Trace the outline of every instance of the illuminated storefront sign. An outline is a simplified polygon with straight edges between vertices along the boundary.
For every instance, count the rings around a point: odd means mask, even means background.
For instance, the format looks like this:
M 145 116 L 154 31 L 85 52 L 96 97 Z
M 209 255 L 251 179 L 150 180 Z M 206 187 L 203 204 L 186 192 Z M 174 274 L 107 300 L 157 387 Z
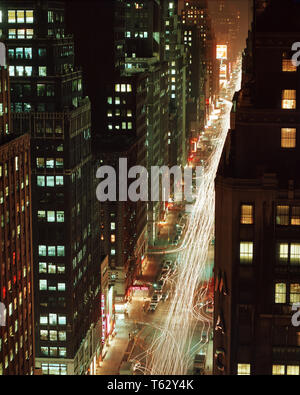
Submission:
M 106 328 L 106 323 L 104 311 L 105 309 L 105 297 L 103 293 L 101 296 L 101 307 L 102 325 L 102 344 L 106 343 L 105 342 Z
M 132 286 L 130 287 L 131 291 L 148 291 L 149 287 L 147 286 Z
M 227 75 L 227 66 L 228 65 L 224 64 L 220 66 L 220 79 L 226 79 Z
M 227 58 L 227 45 L 217 45 L 216 48 L 216 59 L 222 60 L 226 60 Z

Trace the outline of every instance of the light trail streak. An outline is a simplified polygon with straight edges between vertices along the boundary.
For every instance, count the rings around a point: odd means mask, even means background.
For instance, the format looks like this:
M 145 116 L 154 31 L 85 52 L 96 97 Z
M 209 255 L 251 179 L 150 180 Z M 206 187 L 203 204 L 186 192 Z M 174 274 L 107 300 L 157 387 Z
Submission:
M 196 199 L 181 246 L 168 251 L 168 253 L 177 252 L 179 264 L 175 281 L 175 287 L 167 316 L 160 334 L 153 342 L 148 351 L 146 365 L 143 370 L 146 374 L 157 375 L 185 375 L 191 363 L 191 352 L 198 347 L 198 343 L 191 349 L 192 337 L 199 319 L 206 325 L 209 320 L 198 308 L 205 298 L 205 292 L 197 293 L 197 288 L 201 282 L 205 280 L 205 266 L 208 254 L 208 250 L 214 229 L 214 218 L 215 194 L 214 181 L 225 141 L 230 124 L 230 111 L 232 103 L 224 99 L 227 115 L 221 121 L 220 129 L 217 144 L 206 162 L 201 185 L 197 192 Z M 230 92 L 231 96 L 235 91 L 235 86 Z M 197 295 L 197 301 L 195 306 L 195 295 Z M 240 85 L 240 79 L 236 85 Z

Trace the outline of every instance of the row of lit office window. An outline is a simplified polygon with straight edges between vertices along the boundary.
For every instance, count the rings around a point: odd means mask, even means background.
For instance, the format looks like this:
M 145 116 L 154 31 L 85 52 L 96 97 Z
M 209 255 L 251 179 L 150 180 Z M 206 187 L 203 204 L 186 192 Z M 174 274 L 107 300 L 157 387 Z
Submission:
M 39 273 L 42 274 L 65 274 L 65 265 L 63 264 L 57 264 L 50 262 L 39 262 Z
M 287 265 L 285 264 L 296 265 L 300 265 L 300 243 L 293 242 L 287 243 L 289 242 L 278 242 L 277 245 L 277 263 L 281 265 Z M 253 241 L 240 241 L 240 263 L 249 264 L 253 262 L 254 249 L 254 245 Z
M 300 226 L 300 206 L 280 205 L 276 205 L 276 224 L 278 225 L 287 226 L 291 225 L 292 226 Z M 254 204 L 241 204 L 241 210 L 240 223 L 243 224 L 249 224 L 249 225 L 254 223 Z
M 62 169 L 64 165 L 64 163 L 63 158 L 40 158 L 40 157 L 36 159 L 37 168 L 40 169 L 45 169 L 43 168 L 50 169 L 54 169 L 54 168 L 58 169 Z
M 41 279 L 39 281 L 39 290 L 42 291 L 65 291 L 66 289 L 66 283 L 63 283 L 51 284 L 47 281 L 49 280 Z
M 300 373 L 300 366 L 298 365 L 287 365 L 273 364 L 272 367 L 272 375 L 299 375 Z M 240 375 L 250 375 L 251 373 L 251 364 L 243 363 L 239 363 L 237 366 L 237 374 Z
M 58 341 L 63 342 L 67 340 L 67 338 L 66 331 L 48 330 L 42 329 L 44 330 L 40 330 L 40 340 L 45 341 Z
M 12 77 L 23 77 L 23 76 L 27 77 L 31 77 L 33 74 L 33 70 L 35 69 L 31 66 L 9 66 L 9 75 Z M 45 66 L 38 66 L 37 72 L 38 70 L 38 76 L 43 77 L 47 76 L 47 67 Z
M 65 211 L 60 211 L 42 210 L 38 210 L 38 221 L 41 222 L 45 222 L 52 223 L 54 222 L 63 223 L 65 219 L 64 212 Z
M 55 246 L 38 245 L 38 255 L 41 256 L 47 256 L 56 257 L 54 256 L 60 257 L 64 257 L 65 255 L 65 246 L 59 246 L 61 245 Z
M 34 21 L 34 15 L 33 10 L 8 10 L 8 23 L 25 23 L 32 24 Z M 4 22 L 3 21 L 3 12 L 4 11 L 0 10 L 0 23 Z
M 40 315 L 40 325 L 48 325 L 52 326 L 57 325 L 66 325 L 67 323 L 67 319 L 66 315 L 62 315 L 54 313 L 50 313 L 47 315 Z
M 300 301 L 300 284 L 298 283 L 293 283 L 279 282 L 275 284 L 275 303 L 278 304 L 283 304 L 290 303 L 288 304 L 299 303 Z
M 37 176 L 37 186 L 42 187 L 48 187 L 63 186 L 64 184 L 64 176 Z
M 64 347 L 46 347 L 42 346 L 41 349 L 41 354 L 45 356 L 65 358 L 67 354 L 66 352 L 66 348 Z

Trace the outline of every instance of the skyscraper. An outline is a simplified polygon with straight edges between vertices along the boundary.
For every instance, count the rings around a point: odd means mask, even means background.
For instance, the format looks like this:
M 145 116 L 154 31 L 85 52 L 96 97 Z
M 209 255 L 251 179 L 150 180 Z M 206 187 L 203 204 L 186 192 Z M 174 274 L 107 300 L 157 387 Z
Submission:
M 1 25 L 3 38 L 7 44 L 10 62 L 9 73 L 11 78 L 13 126 L 17 134 L 27 131 L 31 133 L 33 218 L 33 253 L 34 265 L 36 364 L 46 374 L 83 374 L 94 369 L 95 359 L 100 353 L 100 329 L 101 324 L 100 309 L 100 261 L 93 247 L 95 234 L 92 227 L 95 214 L 92 204 L 92 169 L 90 103 L 88 99 L 83 97 L 81 72 L 74 69 L 74 45 L 72 37 L 65 34 L 64 2 L 58 1 L 40 2 L 34 1 L 3 1 Z
M 7 64 L 5 60 L 0 65 L 0 222 L 0 239 L 1 243 L 0 264 L 0 300 L 1 304 L 0 341 L 0 375 L 26 375 L 34 373 L 34 330 L 33 307 L 33 279 L 32 246 L 31 199 L 30 138 L 28 134 L 17 137 L 12 131 L 10 121 L 10 88 Z
M 214 333 L 215 374 L 276 374 L 300 375 L 300 328 L 292 324 L 293 304 L 300 302 L 300 251 L 299 236 L 300 214 L 299 143 L 299 71 L 292 61 L 292 44 L 299 39 L 300 4 L 293 1 L 287 0 L 283 6 L 279 0 L 270 0 L 267 7 L 261 8 L 257 1 L 253 32 L 249 37 L 246 54 L 242 88 L 234 97 L 231 128 L 225 146 L 216 181 L 215 275 L 216 279 L 215 294 Z

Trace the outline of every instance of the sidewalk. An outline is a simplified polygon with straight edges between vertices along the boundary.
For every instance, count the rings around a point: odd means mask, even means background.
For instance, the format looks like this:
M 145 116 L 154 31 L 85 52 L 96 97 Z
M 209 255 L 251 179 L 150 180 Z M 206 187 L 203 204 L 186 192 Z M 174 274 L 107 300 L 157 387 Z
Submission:
M 111 342 L 106 355 L 102 363 L 102 367 L 97 367 L 96 371 L 96 375 L 118 375 L 120 366 L 124 355 L 128 347 L 129 341 L 129 336 L 128 336 L 130 329 L 130 324 L 124 322 L 123 325 L 118 323 L 117 332 L 115 338 Z

